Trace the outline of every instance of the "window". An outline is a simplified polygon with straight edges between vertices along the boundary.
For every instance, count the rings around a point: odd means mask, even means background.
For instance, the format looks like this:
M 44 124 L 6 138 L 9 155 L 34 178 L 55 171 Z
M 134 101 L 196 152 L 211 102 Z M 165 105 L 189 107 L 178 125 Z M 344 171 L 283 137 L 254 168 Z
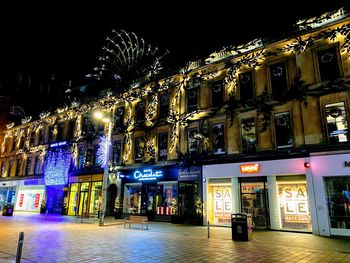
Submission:
M 336 47 L 332 47 L 330 48 L 329 48 L 317 51 L 317 55 L 319 71 L 321 81 L 337 79 L 340 75 L 340 74 L 337 51 Z
M 145 146 L 144 137 L 142 136 L 140 137 L 136 137 L 135 140 L 134 152 L 135 158 L 135 162 L 142 162 L 142 161 L 144 154 L 144 150 Z
M 137 124 L 141 124 L 144 123 L 145 119 L 145 115 L 146 105 L 145 101 L 141 101 L 137 103 L 136 108 L 136 122 Z
M 4 176 L 5 168 L 5 161 L 1 161 L 1 176 Z
M 254 97 L 254 90 L 253 75 L 253 71 L 249 71 L 244 73 L 239 74 L 238 78 L 239 84 L 240 96 L 240 100 L 243 101 L 251 99 L 255 98 Z
M 55 137 L 54 132 L 55 128 L 52 124 L 50 127 L 49 125 L 49 141 L 50 143 L 54 142 L 54 135 Z
M 159 109 L 159 118 L 162 120 L 166 120 L 168 116 L 169 110 L 169 94 L 164 94 L 160 96 Z
M 242 145 L 242 152 L 245 153 L 255 153 L 256 151 L 256 129 L 255 118 L 249 118 L 245 119 L 242 119 L 241 124 Z
M 288 112 L 284 112 L 282 113 L 276 113 L 274 116 L 275 132 L 276 140 L 276 144 L 277 148 L 282 148 L 291 147 L 293 142 L 292 135 L 292 128 L 291 124 L 290 113 Z
M 30 140 L 30 146 L 36 146 L 35 142 L 36 138 L 36 134 L 35 130 L 33 130 L 31 131 Z
M 20 139 L 19 144 L 19 145 L 18 149 L 22 149 L 24 147 L 25 135 L 26 137 L 25 132 L 24 134 L 20 136 L 19 141 Z
M 223 105 L 224 97 L 224 84 L 222 80 L 218 81 L 216 81 L 212 83 L 212 95 L 211 93 L 212 101 L 212 107 L 220 107 Z
M 32 157 L 28 157 L 27 159 L 26 166 L 25 174 L 26 176 L 30 175 L 31 169 Z
M 12 139 L 12 145 L 11 149 L 12 151 L 16 150 L 17 137 L 16 139 L 15 135 Z
M 198 108 L 198 90 L 195 86 L 195 88 L 188 88 L 187 91 L 187 111 L 189 112 L 196 111 Z
M 190 128 L 192 129 L 188 129 L 188 152 L 194 152 L 198 151 L 198 143 L 196 139 L 195 140 L 195 136 L 198 132 L 197 133 L 197 128 Z
M 122 133 L 124 129 L 124 125 L 125 107 L 123 106 L 119 107 L 118 107 L 115 114 L 115 122 L 114 131 L 118 133 Z
M 78 168 L 79 170 L 83 168 L 84 166 L 85 151 L 84 147 L 80 147 L 79 149 L 78 164 Z
M 16 165 L 16 169 L 15 176 L 20 176 L 21 174 L 21 170 L 22 160 L 23 159 L 19 158 L 18 157 Z
M 332 178 L 325 178 L 325 184 L 327 197 L 327 201 L 330 221 L 331 225 L 331 228 L 344 229 L 350 229 L 350 206 L 349 208 L 350 200 L 350 177 L 336 177 Z
M 168 133 L 166 132 L 162 133 L 159 133 L 158 138 L 158 160 L 160 161 L 167 160 L 168 156 Z
M 40 156 L 36 156 L 35 159 L 34 173 L 35 175 L 39 175 L 40 173 L 40 165 L 41 163 Z
M 349 141 L 348 126 L 347 116 L 345 107 L 344 102 L 341 102 L 337 103 L 325 105 L 325 112 L 327 124 L 327 129 L 329 141 L 330 143 L 347 142 Z
M 45 142 L 45 129 L 43 128 L 41 129 L 40 129 L 38 134 L 39 138 L 38 140 L 40 145 L 43 145 Z
M 7 175 L 8 177 L 12 175 L 11 174 L 13 163 L 13 159 L 9 160 L 8 170 L 7 171 Z
M 64 124 L 65 123 L 61 122 L 57 124 L 56 127 L 57 131 L 56 136 L 56 141 L 62 141 L 63 139 L 63 128 Z
M 214 124 L 212 127 L 212 133 L 213 149 L 213 153 L 216 154 L 224 154 L 225 152 L 225 145 L 224 128 L 224 124 L 222 123 L 218 124 Z
M 71 140 L 72 139 L 74 138 L 75 124 L 76 120 L 74 119 L 72 120 L 70 120 L 67 125 L 67 139 Z
M 121 162 L 122 146 L 122 141 L 114 141 L 113 146 L 113 163 L 115 164 L 119 164 Z
M 90 114 L 86 114 L 83 118 L 82 133 L 83 136 L 88 136 L 90 133 L 90 135 L 95 133 L 95 126 L 93 124 L 91 120 L 91 118 Z
M 280 100 L 287 95 L 286 94 L 288 87 L 287 74 L 286 65 L 284 61 L 282 62 L 276 63 L 269 66 L 271 83 L 272 97 L 276 100 Z

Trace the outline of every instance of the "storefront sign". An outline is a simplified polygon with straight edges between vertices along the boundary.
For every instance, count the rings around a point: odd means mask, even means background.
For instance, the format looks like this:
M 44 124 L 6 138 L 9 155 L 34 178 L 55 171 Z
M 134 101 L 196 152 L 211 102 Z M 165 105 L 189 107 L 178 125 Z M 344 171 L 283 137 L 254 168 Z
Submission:
M 184 181 L 199 180 L 201 177 L 202 171 L 201 166 L 191 166 L 191 167 L 179 169 L 178 172 L 178 180 L 180 181 Z
M 33 179 L 35 180 L 26 180 L 24 181 L 24 185 L 38 185 L 39 184 L 39 180 L 37 179 Z
M 163 171 L 161 170 L 157 170 L 153 171 L 152 169 L 145 169 L 141 170 L 136 170 L 134 173 L 134 179 L 138 180 L 139 181 L 143 181 L 154 180 L 158 179 L 158 178 L 163 176 Z
M 63 146 L 67 144 L 67 141 L 61 141 L 63 142 L 58 142 L 51 144 L 50 143 L 50 148 L 53 148 Z
M 247 173 L 259 173 L 260 171 L 260 164 L 243 164 L 245 165 L 240 165 L 240 171 L 242 174 Z

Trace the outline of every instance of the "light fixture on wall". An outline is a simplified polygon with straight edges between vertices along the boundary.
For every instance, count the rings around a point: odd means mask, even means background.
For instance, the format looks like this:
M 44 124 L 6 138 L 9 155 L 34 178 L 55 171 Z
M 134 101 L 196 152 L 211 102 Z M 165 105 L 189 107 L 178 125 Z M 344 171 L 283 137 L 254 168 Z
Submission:
M 304 162 L 304 167 L 306 168 L 310 168 L 311 167 L 310 162 Z

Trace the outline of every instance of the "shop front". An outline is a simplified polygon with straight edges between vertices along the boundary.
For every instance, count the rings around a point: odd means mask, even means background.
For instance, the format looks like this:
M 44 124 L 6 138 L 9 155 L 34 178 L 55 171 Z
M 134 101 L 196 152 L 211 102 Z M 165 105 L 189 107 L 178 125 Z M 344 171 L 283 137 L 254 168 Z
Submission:
M 306 158 L 294 159 L 267 161 L 247 163 L 237 163 L 203 166 L 203 198 L 205 205 L 205 212 L 204 222 L 208 221 L 214 225 L 230 226 L 231 213 L 249 213 L 252 217 L 254 229 L 268 229 L 292 231 L 305 232 L 312 232 L 317 225 L 317 219 L 315 211 L 314 194 L 312 179 L 312 175 L 304 165 Z
M 89 175 L 70 176 L 69 179 L 68 211 L 67 210 L 68 215 L 72 215 L 72 216 L 85 214 L 92 213 L 98 213 L 101 200 L 102 186 L 102 182 L 103 174 L 95 174 Z
M 45 201 L 45 182 L 43 178 L 38 179 L 29 179 L 18 181 L 18 191 L 15 206 L 15 211 L 35 212 L 39 212 L 42 206 Z
M 326 236 L 334 235 L 337 236 L 350 236 L 350 154 L 339 154 L 337 155 L 311 156 L 310 161 L 310 166 L 314 179 L 317 211 L 319 220 L 320 234 Z
M 8 204 L 12 206 L 16 205 L 15 204 L 16 188 L 17 190 L 18 181 L 1 181 L 0 184 L 0 211 L 3 209 L 6 204 Z
M 142 167 L 138 169 L 120 170 L 119 175 L 122 180 L 123 190 L 123 214 L 134 214 L 147 215 L 150 220 L 170 222 L 172 221 L 193 223 L 197 215 L 201 216 L 202 210 L 199 206 L 201 203 L 201 186 L 200 182 L 201 174 L 201 167 L 197 166 L 188 168 L 166 167 L 159 167 L 154 166 L 150 167 Z

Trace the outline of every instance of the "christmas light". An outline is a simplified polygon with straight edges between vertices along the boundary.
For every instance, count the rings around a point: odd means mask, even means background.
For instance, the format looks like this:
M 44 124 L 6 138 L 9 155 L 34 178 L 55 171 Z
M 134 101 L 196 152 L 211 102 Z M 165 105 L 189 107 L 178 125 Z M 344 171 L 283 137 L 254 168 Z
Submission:
M 105 136 L 101 136 L 100 139 L 99 147 L 97 151 L 97 161 L 99 166 L 103 167 L 106 165 L 108 157 L 107 157 L 109 142 L 108 138 Z
M 66 147 L 60 148 L 51 148 L 46 157 L 46 165 L 44 170 L 45 178 L 45 185 L 63 185 L 67 184 L 68 180 L 68 171 L 70 166 L 71 160 L 71 154 L 70 150 Z

